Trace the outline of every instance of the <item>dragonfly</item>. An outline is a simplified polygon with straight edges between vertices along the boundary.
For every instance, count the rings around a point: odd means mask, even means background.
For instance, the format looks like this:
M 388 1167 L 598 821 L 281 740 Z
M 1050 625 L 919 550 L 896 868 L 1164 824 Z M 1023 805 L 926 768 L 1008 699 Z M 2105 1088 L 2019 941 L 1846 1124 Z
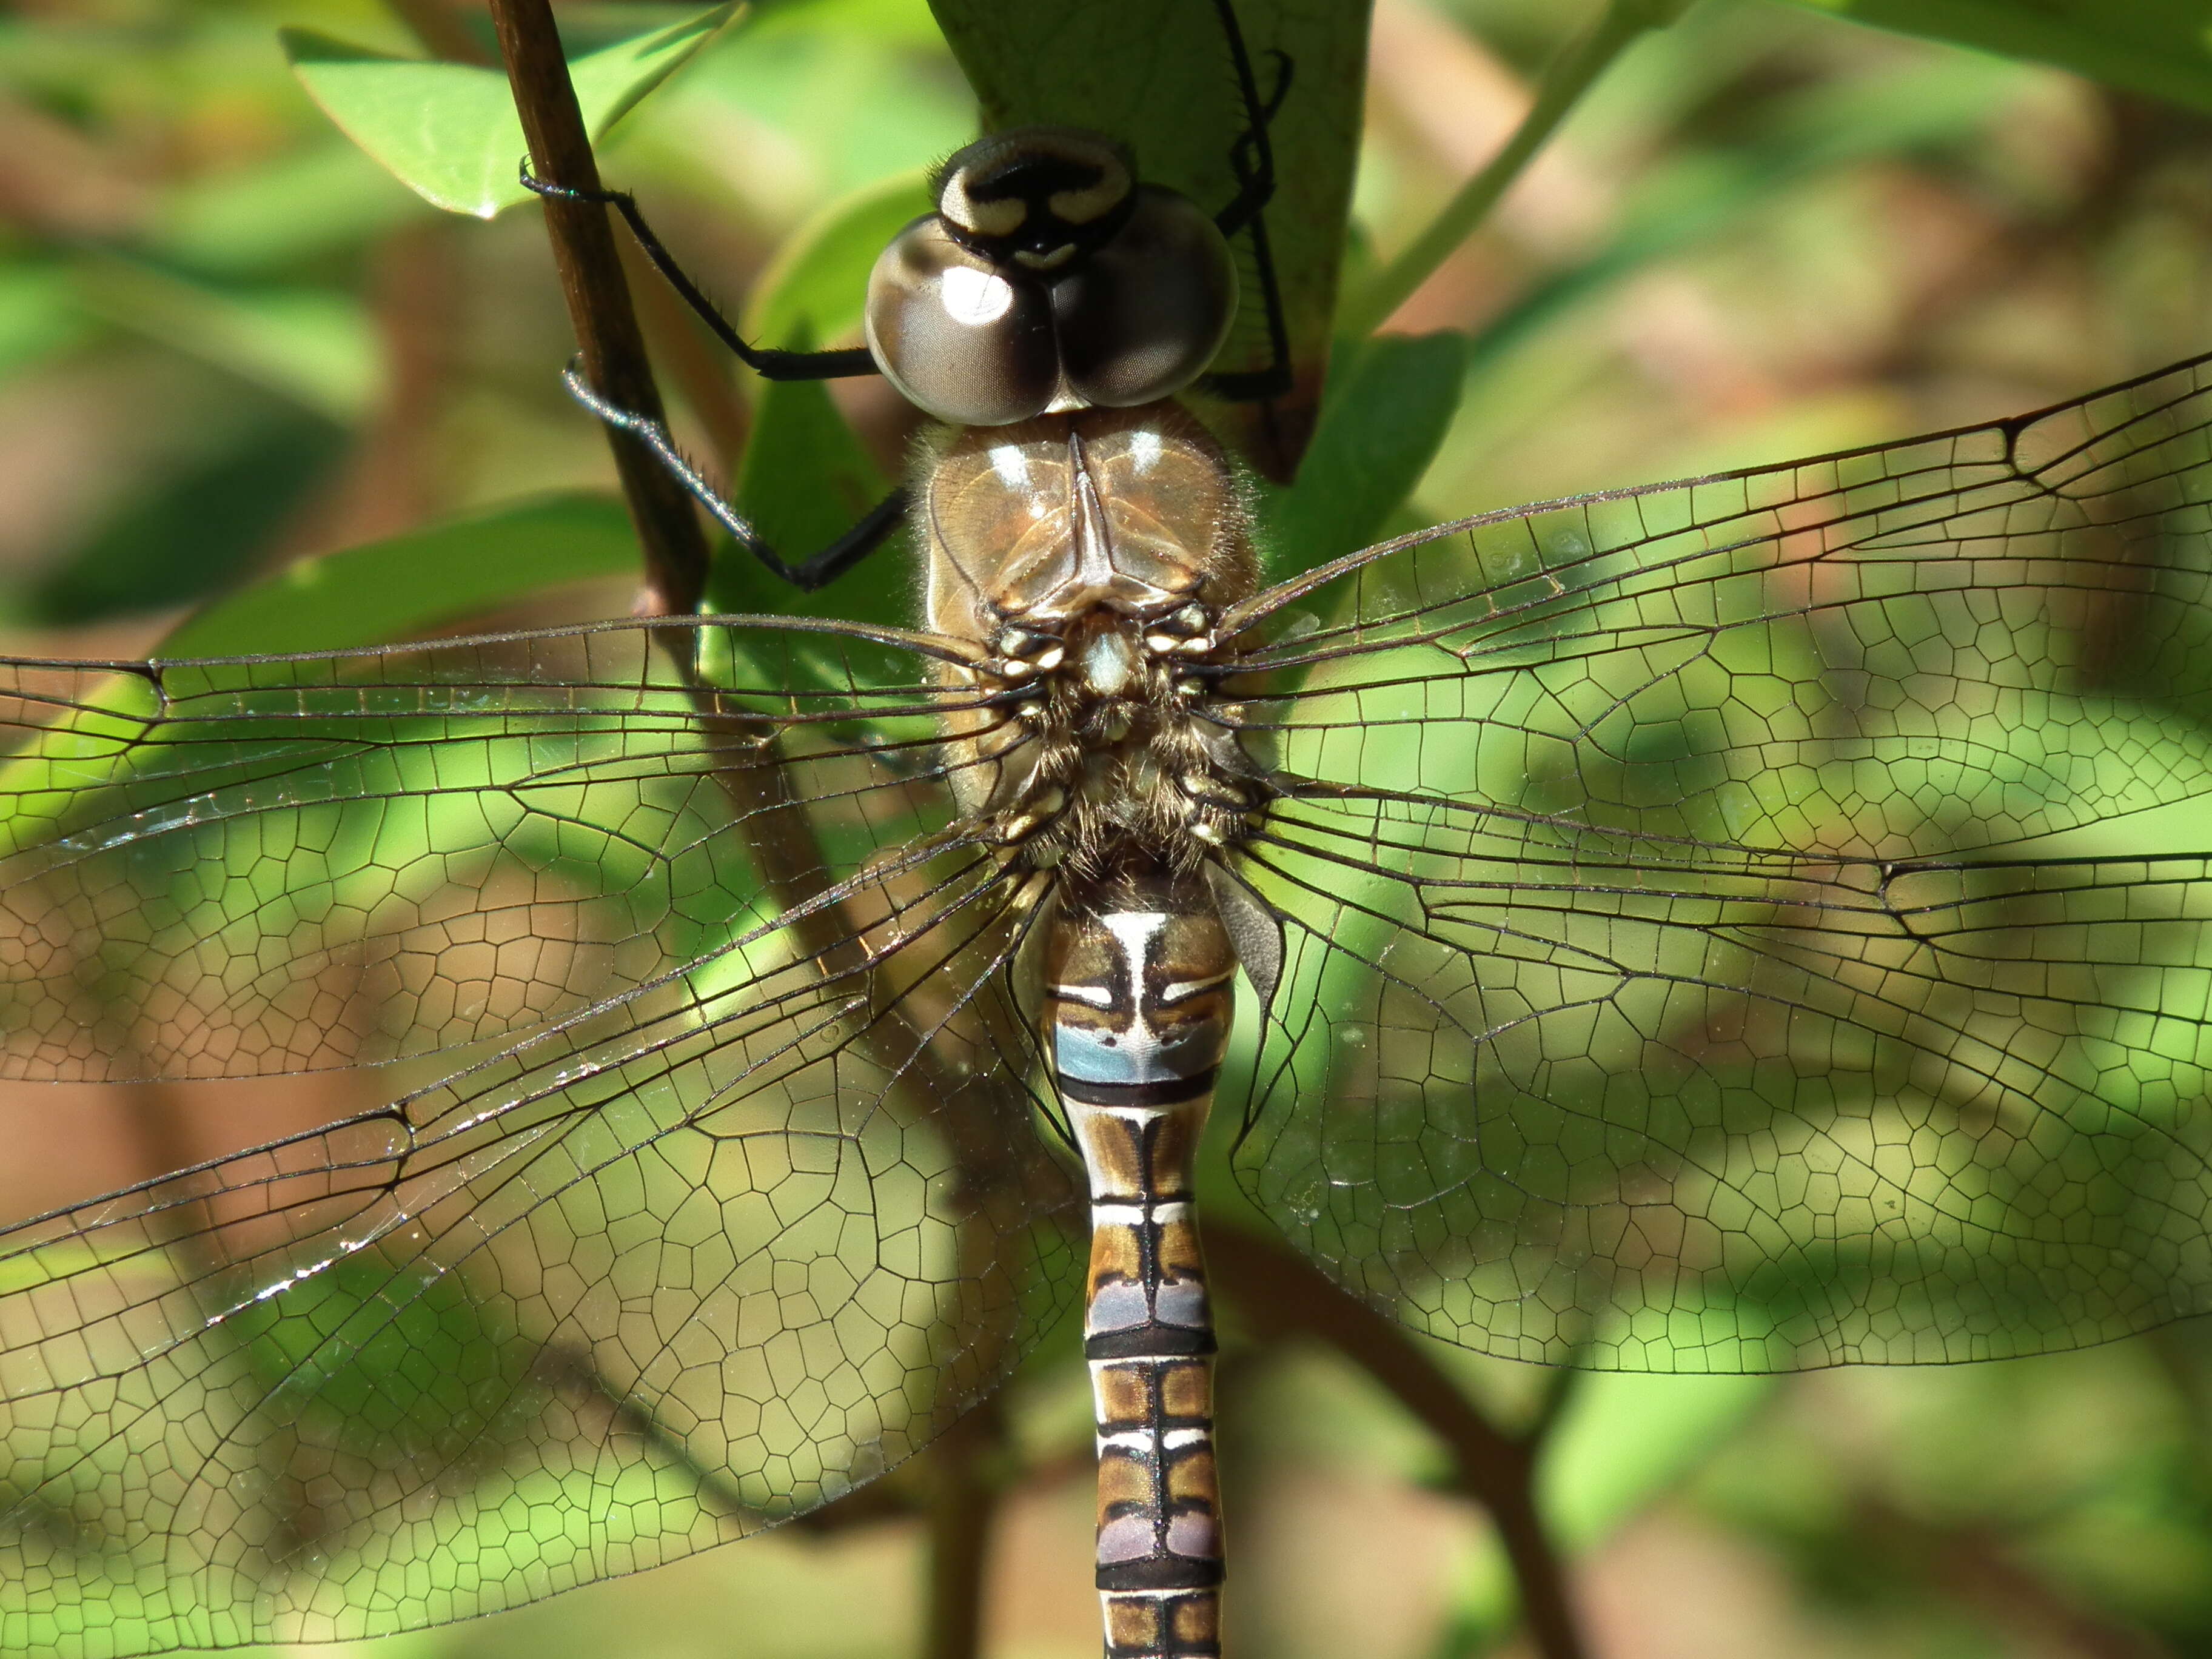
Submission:
M 1516 1359 L 1667 1372 L 1991 1358 L 2100 1341 L 2212 1307 L 2207 860 L 2170 826 L 2212 789 L 2202 732 L 2212 675 L 2212 357 L 2027 415 L 1835 455 L 1483 514 L 1395 538 L 1263 586 L 1235 469 L 1177 402 L 1227 325 L 1218 220 L 1137 179 L 1112 141 L 1058 129 L 963 151 L 871 313 L 878 364 L 930 406 L 949 319 L 1000 347 L 1022 398 L 962 408 L 911 486 L 925 586 L 912 629 L 803 616 L 662 617 L 335 653 L 137 663 L 4 661 L 0 1066 L 24 1079 L 246 1078 L 451 1054 L 450 1071 L 379 1107 L 0 1231 L 0 1644 L 96 1656 L 386 1633 L 501 1607 L 755 1533 L 838 1498 L 929 1443 L 1079 1303 L 1100 1447 L 1098 1579 L 1109 1656 L 1220 1652 L 1209 1296 L 1191 1171 L 1209 1113 L 1234 1115 L 1232 1168 L 1251 1204 L 1324 1275 L 1414 1329 Z M 1054 335 L 1054 287 L 1134 227 L 1179 273 L 1174 304 L 1121 308 L 1167 336 Z

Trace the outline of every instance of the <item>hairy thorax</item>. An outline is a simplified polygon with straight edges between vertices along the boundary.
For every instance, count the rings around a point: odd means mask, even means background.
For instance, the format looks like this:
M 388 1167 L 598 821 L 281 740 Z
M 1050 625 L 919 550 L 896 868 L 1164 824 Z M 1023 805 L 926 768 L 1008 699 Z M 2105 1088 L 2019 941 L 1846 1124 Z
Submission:
M 1214 695 L 1225 659 L 1214 629 L 1223 611 L 1253 592 L 1257 574 L 1243 500 L 1220 449 L 1192 417 L 1170 402 L 1128 410 L 1099 410 L 951 434 L 931 466 L 920 516 L 927 543 L 927 619 L 933 630 L 982 645 L 991 655 L 975 667 L 946 670 L 951 683 L 975 688 L 976 702 L 950 715 L 956 795 L 964 812 L 1029 863 L 1091 865 L 1113 843 L 1132 842 L 1155 858 L 1187 868 L 1232 836 L 1256 798 L 1236 731 L 1240 711 Z

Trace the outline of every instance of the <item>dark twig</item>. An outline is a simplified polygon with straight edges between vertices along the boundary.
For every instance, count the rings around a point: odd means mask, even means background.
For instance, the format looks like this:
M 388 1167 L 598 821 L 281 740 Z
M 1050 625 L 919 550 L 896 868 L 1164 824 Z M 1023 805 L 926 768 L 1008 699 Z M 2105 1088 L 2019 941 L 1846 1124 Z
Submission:
M 1980 1614 L 1996 1631 L 2017 1634 L 2023 1648 L 2089 1659 L 2164 1659 L 2172 1650 L 2148 1631 L 2116 1620 L 2082 1603 L 2014 1557 L 2019 1551 L 2019 1538 L 1985 1526 L 1942 1527 L 1910 1516 L 1875 1494 L 1864 1493 L 1854 1505 L 1861 1534 L 1911 1573 L 1923 1576 L 1935 1589 Z
M 609 402 L 659 422 L 662 410 L 624 278 L 613 233 L 602 206 L 548 197 L 542 198 L 553 252 L 590 386 Z M 490 0 L 490 8 L 536 177 L 575 190 L 598 191 L 598 173 L 547 0 Z M 611 430 L 608 437 L 647 564 L 647 587 L 638 607 L 644 615 L 678 615 L 693 611 L 705 586 L 708 546 L 688 496 L 633 434 Z
M 997 1468 L 1004 1449 L 1004 1425 L 999 1398 L 994 1393 L 939 1438 L 930 1450 L 933 1491 L 927 1512 L 928 1600 L 923 1659 L 975 1659 L 981 1648 L 984 1583 L 994 1521 L 1000 1494 Z
M 647 585 L 640 611 L 665 617 L 695 611 L 708 569 L 708 551 L 690 496 L 637 432 L 666 430 L 605 201 L 578 201 L 541 192 L 555 255 L 580 346 L 582 382 L 610 418 L 610 438 L 647 561 Z M 811 906 L 831 866 L 775 741 L 753 745 L 687 661 L 680 665 L 697 704 L 702 737 L 731 748 L 730 761 L 714 769 L 767 899 L 793 916 L 787 936 L 829 981 L 878 987 L 880 975 L 865 965 L 865 934 L 886 922 L 881 894 L 839 908 Z M 890 1055 L 893 1096 L 910 1101 L 916 1117 L 930 1112 L 952 1139 L 976 1218 L 963 1230 L 973 1273 L 981 1278 L 1003 1241 L 988 1222 L 994 1196 L 1024 1178 L 1024 1163 L 1012 1155 L 998 1095 L 975 1087 L 943 1061 L 927 1040 L 935 1019 L 920 1018 L 912 1030 L 926 1038 L 912 1053 Z M 491 0 L 491 9 L 530 149 L 530 174 L 562 191 L 599 193 L 600 185 L 546 0 Z M 946 1659 L 972 1659 L 981 1600 L 981 1536 L 994 1494 L 979 1486 L 932 1507 L 958 1518 L 931 1522 L 939 1535 L 929 1654 Z M 981 1375 L 994 1375 L 1013 1332 L 1012 1309 L 988 1305 L 961 1323 L 963 1362 Z M 855 1034 L 864 1052 L 877 1039 L 865 1030 Z
M 1541 1431 L 1522 1437 L 1507 1434 L 1486 1419 L 1401 1327 L 1346 1294 L 1303 1259 L 1250 1233 L 1218 1225 L 1208 1231 L 1206 1250 L 1209 1263 L 1244 1319 L 1265 1337 L 1309 1336 L 1328 1342 L 1364 1368 L 1446 1443 L 1454 1456 L 1459 1488 L 1488 1509 L 1512 1566 L 1530 1639 L 1542 1659 L 1584 1659 L 1586 1650 L 1567 1597 L 1565 1572 L 1535 1509 L 1534 1482 Z
M 1577 1368 L 1561 1366 L 1548 1370 L 1534 1416 L 1519 1437 L 1524 1444 L 1539 1445 L 1544 1443 L 1560 1415 L 1577 1391 L 1578 1382 L 1588 1374 Z

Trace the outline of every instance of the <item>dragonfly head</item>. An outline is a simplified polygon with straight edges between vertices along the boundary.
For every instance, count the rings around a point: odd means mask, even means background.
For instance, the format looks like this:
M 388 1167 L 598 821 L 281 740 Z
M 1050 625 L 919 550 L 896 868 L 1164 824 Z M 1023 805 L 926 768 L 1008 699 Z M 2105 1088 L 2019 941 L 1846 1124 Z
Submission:
M 1225 340 L 1237 308 L 1237 277 L 1226 241 L 1212 220 L 1177 191 L 1139 183 L 1127 149 L 1101 135 L 1061 127 L 1029 127 L 992 135 L 953 155 L 935 178 L 937 210 L 910 223 L 880 256 L 871 277 L 865 315 L 868 347 L 884 374 L 911 403 L 955 425 L 990 427 L 1089 408 L 1132 408 L 1175 395 L 1202 374 Z

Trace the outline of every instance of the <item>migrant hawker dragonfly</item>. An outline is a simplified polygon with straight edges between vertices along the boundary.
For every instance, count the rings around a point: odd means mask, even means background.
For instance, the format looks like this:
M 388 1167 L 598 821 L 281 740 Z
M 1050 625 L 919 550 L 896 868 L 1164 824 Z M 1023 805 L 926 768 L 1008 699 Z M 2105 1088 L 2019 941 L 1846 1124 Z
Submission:
M 1507 1356 L 1586 1364 L 1711 1370 L 1994 1357 L 2099 1340 L 2207 1307 L 2205 854 L 2129 842 L 2121 816 L 2208 792 L 2177 730 L 2204 695 L 2212 363 L 2194 362 L 2028 417 L 1856 453 L 1440 526 L 1209 611 L 1091 623 L 1078 649 L 985 654 L 970 638 L 780 619 L 617 624 L 320 656 L 147 665 L 10 664 L 9 1066 L 28 1077 L 249 1076 L 520 1039 L 391 1107 L 20 1225 L 3 1237 L 9 1615 L 82 1620 L 85 1651 L 356 1632 L 430 1622 L 674 1556 L 828 1501 L 917 1447 L 992 1384 L 1069 1297 L 1083 1202 L 1052 1088 L 1044 993 L 1111 1026 L 1146 1003 L 1224 1012 L 1223 933 L 1237 953 L 1244 1049 L 1223 1074 L 1246 1192 L 1323 1272 L 1415 1328 Z M 1113 729 L 1176 731 L 1188 754 L 1132 756 L 1162 815 L 1208 833 L 1139 867 L 1042 836 L 1087 812 L 1132 836 L 1091 781 L 1103 749 L 1036 708 L 1042 689 Z M 974 450 L 975 469 L 1059 466 L 1066 437 Z M 989 804 L 1060 744 L 1073 786 Z M 1131 675 L 1121 702 L 1089 701 L 1072 663 Z M 1151 941 L 1140 983 L 1095 969 L 1137 935 Z M 1207 962 L 1174 966 L 1195 927 Z
M 2129 822 L 2212 791 L 2187 731 L 2212 688 L 2212 359 L 2012 421 L 1696 482 L 1589 495 L 1437 526 L 1260 586 L 1239 492 L 1211 439 L 1165 398 L 1204 362 L 1188 351 L 1125 400 L 1083 393 L 1061 359 L 1030 407 L 944 440 L 916 492 L 930 554 L 924 629 L 789 618 L 672 618 L 295 658 L 9 665 L 4 1062 L 27 1078 L 246 1077 L 455 1051 L 461 1069 L 380 1109 L 21 1224 L 0 1237 L 0 1641 L 61 1640 L 88 1654 L 366 1633 L 432 1624 L 666 1559 L 826 1504 L 907 1455 L 988 1392 L 1082 1284 L 1101 1420 L 1100 1580 L 1115 1653 L 1215 1652 L 1206 1285 L 1189 1216 L 1188 1152 L 1215 1093 L 1237 1121 L 1234 1166 L 1250 1200 L 1337 1284 L 1418 1329 L 1521 1359 L 1668 1371 L 1986 1358 L 2093 1342 L 2208 1307 L 2206 860 Z M 1131 188 L 1063 133 L 1025 210 L 1054 202 L 1068 159 Z

